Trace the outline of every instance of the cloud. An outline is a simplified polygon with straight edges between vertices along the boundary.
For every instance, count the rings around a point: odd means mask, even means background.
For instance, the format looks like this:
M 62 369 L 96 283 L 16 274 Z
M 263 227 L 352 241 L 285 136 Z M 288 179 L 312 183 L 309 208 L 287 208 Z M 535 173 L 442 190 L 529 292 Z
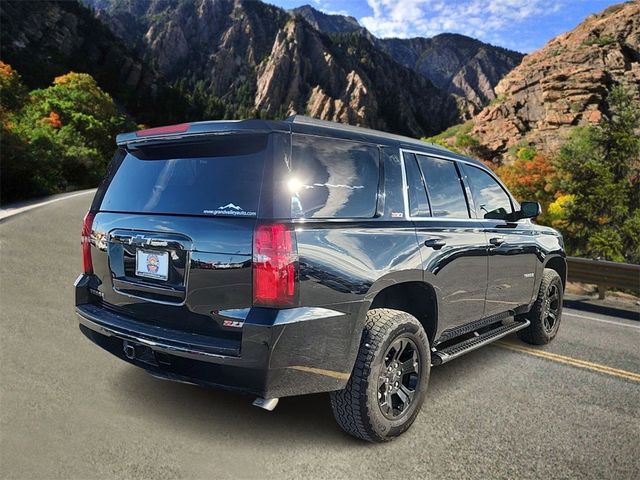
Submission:
M 331 15 L 335 15 L 350 16 L 350 14 L 347 10 L 343 9 L 337 10 L 332 8 L 332 4 L 325 0 L 313 0 L 316 9 L 326 14 Z
M 571 2 L 567 0 L 459 0 L 455 1 L 437 0 L 366 0 L 372 11 L 372 15 L 360 19 L 361 24 L 374 34 L 381 37 L 396 37 L 405 38 L 415 36 L 432 36 L 445 32 L 455 32 L 498 44 L 508 44 L 518 27 L 530 20 L 548 16 L 558 12 Z

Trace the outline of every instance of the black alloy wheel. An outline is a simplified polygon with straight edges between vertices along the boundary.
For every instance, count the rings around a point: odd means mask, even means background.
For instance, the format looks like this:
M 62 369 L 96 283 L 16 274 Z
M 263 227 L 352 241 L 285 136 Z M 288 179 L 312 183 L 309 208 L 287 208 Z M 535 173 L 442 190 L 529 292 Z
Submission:
M 560 294 L 558 285 L 555 283 L 551 283 L 547 289 L 543 309 L 543 327 L 547 333 L 552 333 L 557 321 L 558 321 L 560 306 Z
M 378 379 L 378 404 L 384 416 L 389 419 L 397 419 L 406 413 L 415 395 L 419 382 L 420 360 L 419 352 L 414 342 L 408 338 L 399 338 L 387 348 Z

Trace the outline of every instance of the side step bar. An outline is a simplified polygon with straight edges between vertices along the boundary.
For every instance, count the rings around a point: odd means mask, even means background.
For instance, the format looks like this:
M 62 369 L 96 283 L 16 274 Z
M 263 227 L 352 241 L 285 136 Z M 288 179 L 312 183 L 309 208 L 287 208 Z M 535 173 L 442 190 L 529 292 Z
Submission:
M 438 366 L 483 346 L 506 336 L 512 333 L 530 326 L 530 321 L 525 319 L 524 321 L 518 321 L 505 325 L 500 326 L 477 336 L 439 350 L 432 351 L 432 366 Z

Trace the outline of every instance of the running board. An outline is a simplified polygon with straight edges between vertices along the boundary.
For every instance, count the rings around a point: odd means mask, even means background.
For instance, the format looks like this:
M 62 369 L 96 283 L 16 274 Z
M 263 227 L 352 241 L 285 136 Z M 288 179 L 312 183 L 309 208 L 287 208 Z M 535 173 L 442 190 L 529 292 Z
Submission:
M 432 366 L 438 366 L 483 346 L 529 326 L 531 321 L 526 320 L 518 321 L 505 325 L 503 325 L 472 338 L 463 341 L 457 344 L 438 350 L 432 351 Z

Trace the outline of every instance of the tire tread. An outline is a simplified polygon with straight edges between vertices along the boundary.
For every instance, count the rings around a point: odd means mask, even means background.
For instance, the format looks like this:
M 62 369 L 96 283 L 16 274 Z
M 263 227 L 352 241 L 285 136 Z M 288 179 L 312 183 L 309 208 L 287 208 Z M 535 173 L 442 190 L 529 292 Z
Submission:
M 562 301 L 563 294 L 560 277 L 556 271 L 552 269 L 544 269 L 543 275 L 538 294 L 533 306 L 530 311 L 526 316 L 531 322 L 530 326 L 518 332 L 519 338 L 525 342 L 534 345 L 543 345 L 548 343 L 555 337 L 555 333 L 550 338 L 545 331 L 542 324 L 541 313 L 545 299 L 546 293 L 551 283 L 555 281 L 559 281 L 561 286 L 560 295 L 560 301 Z M 557 321 L 560 322 L 561 314 L 560 314 Z
M 386 334 L 402 321 L 416 322 L 421 330 L 422 327 L 414 317 L 404 312 L 390 309 L 373 309 L 368 312 L 354 368 L 345 389 L 333 392 L 330 395 L 332 408 L 336 421 L 343 430 L 353 436 L 371 442 L 391 441 L 392 437 L 383 437 L 376 433 L 372 427 L 372 420 L 367 413 L 370 407 L 366 393 L 368 386 L 368 378 L 376 351 L 386 338 Z

